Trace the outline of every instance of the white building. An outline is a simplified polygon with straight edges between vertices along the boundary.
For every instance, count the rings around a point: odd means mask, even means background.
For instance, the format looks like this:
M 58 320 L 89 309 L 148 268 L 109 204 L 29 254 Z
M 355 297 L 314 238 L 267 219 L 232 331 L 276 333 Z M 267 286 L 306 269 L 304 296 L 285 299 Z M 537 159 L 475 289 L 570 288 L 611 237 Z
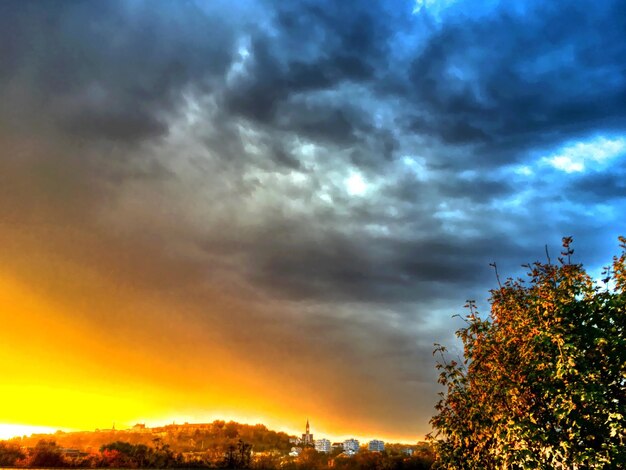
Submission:
M 357 453 L 359 450 L 359 441 L 355 439 L 348 439 L 344 441 L 343 449 L 344 448 L 345 453 L 352 454 Z
M 383 452 L 384 450 L 384 442 L 380 440 L 371 440 L 368 445 L 368 450 L 372 452 Z
M 327 439 L 319 439 L 315 440 L 315 450 L 319 452 L 330 453 L 331 451 L 331 442 Z
M 293 457 L 296 457 L 300 455 L 302 451 L 302 448 L 298 447 L 292 447 L 290 452 L 289 455 Z

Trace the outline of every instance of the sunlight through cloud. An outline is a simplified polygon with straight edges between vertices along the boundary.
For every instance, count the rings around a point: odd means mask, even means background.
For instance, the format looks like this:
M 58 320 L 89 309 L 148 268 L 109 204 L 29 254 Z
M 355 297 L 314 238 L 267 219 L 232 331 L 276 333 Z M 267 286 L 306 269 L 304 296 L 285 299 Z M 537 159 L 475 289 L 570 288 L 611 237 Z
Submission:
M 366 192 L 367 188 L 367 184 L 363 178 L 360 173 L 353 173 L 346 179 L 345 183 L 346 189 L 348 193 L 353 196 L 362 196 Z
M 582 172 L 589 168 L 589 164 L 603 164 L 613 159 L 623 155 L 626 151 L 626 139 L 622 137 L 614 138 L 599 137 L 590 141 L 584 142 L 578 142 L 566 145 L 553 155 L 543 158 L 542 162 L 546 163 L 557 169 L 567 173 L 577 173 Z

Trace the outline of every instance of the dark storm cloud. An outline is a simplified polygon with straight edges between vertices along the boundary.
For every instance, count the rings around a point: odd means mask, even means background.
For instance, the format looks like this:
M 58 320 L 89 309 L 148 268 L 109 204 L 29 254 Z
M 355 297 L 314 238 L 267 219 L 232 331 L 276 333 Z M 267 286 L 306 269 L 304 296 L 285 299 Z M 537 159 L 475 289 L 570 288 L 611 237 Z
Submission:
M 374 132 L 369 111 L 355 106 L 350 97 L 340 92 L 324 95 L 320 93 L 336 90 L 345 84 L 372 86 L 388 71 L 393 52 L 390 40 L 400 30 L 406 27 L 411 8 L 406 2 L 395 1 L 388 4 L 365 2 L 346 5 L 334 2 L 309 2 L 296 5 L 277 2 L 269 3 L 272 21 L 271 35 L 264 31 L 253 31 L 250 36 L 249 60 L 241 77 L 225 89 L 221 96 L 223 106 L 233 114 L 253 121 L 262 126 L 273 125 L 301 136 L 342 145 L 358 143 L 362 138 L 359 133 Z
M 570 193 L 572 198 L 579 201 L 591 201 L 599 203 L 622 199 L 626 199 L 626 168 L 623 167 L 611 168 L 610 173 L 591 174 L 578 178 L 571 183 Z
M 443 141 L 452 144 L 483 142 L 491 140 L 491 138 L 486 132 L 464 120 L 457 118 L 444 118 L 439 121 L 429 121 L 421 117 L 414 117 L 408 126 L 408 130 L 420 134 L 439 135 Z
M 510 239 L 499 238 L 469 241 L 451 234 L 442 239 L 424 238 L 409 240 L 400 240 L 392 236 L 375 236 L 365 233 L 354 232 L 349 234 L 329 233 L 328 229 L 316 239 L 301 229 L 294 237 L 293 230 L 277 227 L 270 240 L 260 240 L 251 262 L 258 267 L 258 280 L 269 289 L 276 290 L 277 295 L 301 299 L 316 299 L 326 302 L 353 300 L 361 302 L 391 303 L 413 301 L 427 302 L 443 297 L 449 285 L 455 285 L 460 289 L 467 289 L 486 282 L 491 276 L 485 260 L 508 261 L 506 253 L 517 252 L 517 256 L 527 254 Z M 438 227 L 432 227 L 431 231 L 436 232 Z
M 332 2 L 314 2 L 308 1 L 295 5 L 278 2 L 268 4 L 275 18 L 273 24 L 274 34 L 270 37 L 257 34 L 252 37 L 250 51 L 252 57 L 247 77 L 227 92 L 225 102 L 229 108 L 245 116 L 265 123 L 274 118 L 277 107 L 285 100 L 296 93 L 332 88 L 345 81 L 366 82 L 373 80 L 389 52 L 388 39 L 395 27 L 390 11 L 377 4 L 354 4 L 350 5 Z
M 341 145 L 354 145 L 357 129 L 359 125 L 360 118 L 352 115 L 356 114 L 354 110 L 333 108 L 329 103 L 314 105 L 304 103 L 297 105 L 285 106 L 286 110 L 279 118 L 283 128 L 296 133 L 301 136 L 315 140 L 322 139 Z
M 357 300 L 361 302 L 382 302 L 389 303 L 421 300 L 425 302 L 442 296 L 447 288 L 439 283 L 453 284 L 461 288 L 465 284 L 472 284 L 486 281 L 485 270 L 473 269 L 487 258 L 485 251 L 474 257 L 475 247 L 464 246 L 462 239 L 457 241 L 458 249 L 451 248 L 449 244 L 455 240 L 451 237 L 445 245 L 420 241 L 417 247 L 407 248 L 406 244 L 381 241 L 377 239 L 356 241 L 352 238 L 347 240 L 326 240 L 324 246 L 277 253 L 264 252 L 259 263 L 260 281 L 271 289 L 276 289 L 278 295 L 285 295 L 298 299 L 319 299 L 325 301 Z M 506 244 L 492 244 L 493 256 L 498 256 L 498 249 L 509 248 Z M 368 252 L 368 246 L 377 245 L 382 252 Z
M 203 11 L 191 2 L 161 2 L 156 9 L 152 4 L 140 2 L 57 2 L 9 1 L 2 4 L 0 35 L 3 64 L 1 77 L 3 89 L 25 88 L 30 97 L 30 105 L 45 113 L 67 131 L 77 135 L 130 142 L 163 134 L 167 131 L 167 114 L 176 110 L 187 86 L 210 90 L 212 78 L 223 76 L 234 52 L 232 32 L 227 26 L 233 12 L 222 11 L 220 17 Z
M 429 38 L 423 50 L 418 53 L 411 66 L 412 104 L 428 110 L 428 125 L 419 119 L 412 121 L 409 129 L 425 129 L 450 144 L 484 142 L 477 150 L 476 162 L 486 160 L 491 165 L 501 163 L 503 158 L 515 160 L 525 157 L 523 151 L 543 143 L 559 142 L 568 136 L 584 134 L 598 128 L 623 130 L 626 123 L 626 77 L 622 58 L 625 52 L 626 11 L 622 2 L 605 2 L 591 6 L 577 2 L 543 3 L 526 3 L 522 13 L 514 12 L 515 6 L 497 8 L 491 15 L 446 22 Z M 513 154 L 503 150 L 512 146 Z
M 566 173 L 550 160 L 566 145 L 598 135 L 619 136 L 626 132 L 626 13 L 620 2 L 499 5 L 475 12 L 472 2 L 453 2 L 437 16 L 424 9 L 414 14 L 412 2 L 192 2 L 20 2 L 0 4 L 0 96 L 5 104 L 0 113 L 0 141 L 4 154 L 0 162 L 0 213 L 16 232 L 12 246 L 38 246 L 24 227 L 58 225 L 39 249 L 107 274 L 135 292 L 166 293 L 184 314 L 202 321 L 211 337 L 252 348 L 259 367 L 283 363 L 277 374 L 307 380 L 301 365 L 323 363 L 308 380 L 326 376 L 325 366 L 342 357 L 355 366 L 338 380 L 346 390 L 331 397 L 338 404 L 378 373 L 380 395 L 401 405 L 388 415 L 400 419 L 412 400 L 399 383 L 411 382 L 411 394 L 431 379 L 430 343 L 451 337 L 449 314 L 457 313 L 467 298 L 486 298 L 495 278 L 488 264 L 496 260 L 507 276 L 542 255 L 544 244 L 556 245 L 561 235 L 573 235 L 592 247 L 607 246 L 600 232 L 618 224 L 623 207 L 623 159 L 618 155 L 582 174 Z M 312 357 L 280 362 L 305 343 Z M 35 276 L 17 261 L 12 266 L 26 278 Z M 79 237 L 61 233 L 70 226 Z

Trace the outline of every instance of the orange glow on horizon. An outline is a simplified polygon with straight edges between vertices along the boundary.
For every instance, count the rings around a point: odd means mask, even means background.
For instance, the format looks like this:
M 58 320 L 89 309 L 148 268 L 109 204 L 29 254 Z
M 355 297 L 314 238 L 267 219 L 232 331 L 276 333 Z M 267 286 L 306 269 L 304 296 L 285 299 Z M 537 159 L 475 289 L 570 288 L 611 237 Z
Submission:
M 34 434 L 48 434 L 56 432 L 58 429 L 51 427 L 39 426 L 35 426 L 15 424 L 4 424 L 0 423 L 0 440 L 4 440 L 9 439 L 16 437 L 27 436 Z
M 313 397 L 306 405 L 299 400 L 300 391 L 282 383 L 278 387 L 272 377 L 252 368 L 216 343 L 201 351 L 167 340 L 149 342 L 152 337 L 161 338 L 158 323 L 142 325 L 129 322 L 111 334 L 108 327 L 99 328 L 85 321 L 69 306 L 33 293 L 23 284 L 0 274 L 0 367 L 0 400 L 5 404 L 0 411 L 0 439 L 41 430 L 89 430 L 109 428 L 115 423 L 117 429 L 124 429 L 140 422 L 152 427 L 174 422 L 210 422 L 216 419 L 231 420 L 248 424 L 264 424 L 270 429 L 300 435 L 307 415 L 312 421 L 312 428 L 316 435 L 335 439 L 368 435 L 394 442 L 414 442 L 418 436 L 385 436 L 364 423 L 348 422 L 345 417 L 336 417 Z M 179 336 L 193 338 L 193 325 L 170 324 L 166 328 Z
M 95 427 L 87 429 L 73 429 L 61 427 L 33 425 L 0 423 L 0 440 L 7 440 L 18 437 L 35 435 L 40 434 L 54 434 L 59 431 L 68 433 L 73 432 L 78 432 L 93 431 L 99 428 Z M 291 436 L 299 436 L 305 432 L 301 429 L 288 428 L 268 425 L 266 420 L 255 420 L 249 421 L 231 416 L 219 416 L 208 419 L 197 421 L 184 419 L 178 420 L 158 420 L 154 421 L 138 420 L 149 427 L 158 427 L 170 424 L 199 423 L 212 422 L 216 420 L 231 421 L 250 425 L 261 424 L 265 425 L 268 429 L 279 432 L 283 432 Z M 384 436 L 379 434 L 369 435 L 349 434 L 335 435 L 316 431 L 312 428 L 312 433 L 319 438 L 327 438 L 333 441 L 342 441 L 346 439 L 354 438 L 358 440 L 363 444 L 373 439 L 380 439 L 387 443 L 395 443 L 412 444 L 423 439 Z M 116 430 L 124 430 L 128 429 L 133 425 L 129 424 L 119 426 L 114 423 Z

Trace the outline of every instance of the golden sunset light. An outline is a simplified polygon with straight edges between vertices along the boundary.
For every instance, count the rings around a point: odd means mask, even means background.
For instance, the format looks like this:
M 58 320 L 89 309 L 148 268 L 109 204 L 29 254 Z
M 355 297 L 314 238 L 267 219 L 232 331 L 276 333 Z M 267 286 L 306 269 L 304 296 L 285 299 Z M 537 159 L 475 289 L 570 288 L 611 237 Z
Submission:
M 0 424 L 0 439 L 9 439 L 18 436 L 29 435 L 39 433 L 39 434 L 54 433 L 57 429 L 43 426 L 32 426 L 16 424 Z
M 165 337 L 174 332 L 175 325 L 167 324 L 165 332 L 160 324 L 145 325 L 140 333 L 110 325 L 96 325 L 73 317 L 67 303 L 46 298 L 28 290 L 17 282 L 3 278 L 0 282 L 0 307 L 5 327 L 0 333 L 0 366 L 4 376 L 12 379 L 0 384 L 2 401 L 14 405 L 3 410 L 3 420 L 27 428 L 90 430 L 109 427 L 115 422 L 121 430 L 138 422 L 162 425 L 173 422 L 205 422 L 217 419 L 231 419 L 248 424 L 265 423 L 279 429 L 298 429 L 302 416 L 315 410 L 316 402 L 314 397 L 303 407 L 297 397 L 301 390 L 273 383 L 273 378 L 243 363 L 242 359 L 212 345 L 209 349 L 192 341 L 202 342 L 193 331 L 182 330 L 177 334 L 187 339 L 185 344 L 171 344 Z M 318 428 L 325 426 L 329 435 L 347 434 L 355 423 L 342 417 L 336 418 L 322 408 L 316 412 Z M 360 428 L 364 434 L 378 431 L 365 420 Z M 411 438 L 400 434 L 391 435 L 395 440 Z M 158 307 L 154 306 L 151 315 L 158 315 Z M 225 362 L 236 369 L 223 368 Z M 11 426 L 7 425 L 5 433 L 11 432 Z

